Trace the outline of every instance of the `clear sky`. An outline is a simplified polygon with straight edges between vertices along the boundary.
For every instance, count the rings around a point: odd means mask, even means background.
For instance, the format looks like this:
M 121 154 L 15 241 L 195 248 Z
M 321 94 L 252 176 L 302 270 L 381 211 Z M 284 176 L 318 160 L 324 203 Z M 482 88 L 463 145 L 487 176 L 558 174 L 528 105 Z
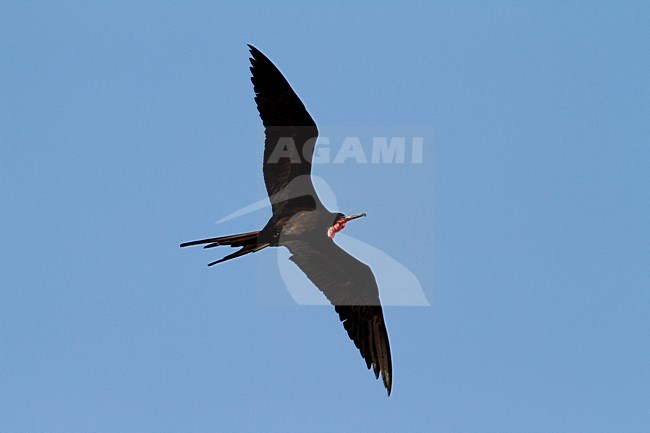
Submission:
M 306 7 L 305 2 L 226 4 L 215 2 L 14 2 L 0 4 L 0 431 L 5 433 L 289 431 L 432 432 L 646 432 L 650 423 L 650 11 L 647 2 L 404 2 L 391 6 L 338 2 Z M 344 234 L 391 257 L 416 277 L 430 306 L 390 306 L 384 309 L 393 351 L 394 383 L 390 399 L 365 366 L 330 307 L 296 305 L 276 265 L 287 253 L 270 249 L 208 269 L 205 265 L 231 251 L 180 250 L 180 241 L 255 230 L 263 225 L 271 210 L 263 209 L 215 225 L 220 219 L 265 197 L 261 173 L 262 130 L 249 80 L 247 43 L 254 44 L 276 63 L 304 101 L 336 155 L 342 134 L 424 136 L 422 164 L 364 164 L 355 159 L 319 164 L 314 171 L 334 193 L 336 210 L 369 215 L 346 226 Z M 368 247 L 354 254 L 377 269 L 380 291 L 399 293 L 400 281 Z

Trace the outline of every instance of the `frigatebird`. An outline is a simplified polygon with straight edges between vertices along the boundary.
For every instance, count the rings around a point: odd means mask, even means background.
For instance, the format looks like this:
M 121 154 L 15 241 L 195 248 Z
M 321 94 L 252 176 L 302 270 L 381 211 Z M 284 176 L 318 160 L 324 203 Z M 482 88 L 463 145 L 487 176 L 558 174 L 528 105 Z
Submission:
M 183 243 L 181 247 L 205 244 L 204 249 L 223 245 L 241 248 L 237 251 L 207 265 L 210 266 L 273 246 L 285 246 L 291 253 L 290 258 L 317 288 L 321 290 L 335 308 L 349 337 L 360 351 L 368 369 L 372 368 L 377 379 L 380 373 L 389 396 L 392 386 L 392 365 L 389 342 L 375 277 L 369 266 L 353 257 L 335 244 L 333 237 L 350 221 L 367 215 L 365 213 L 350 215 L 330 211 L 321 203 L 311 180 L 311 161 L 318 133 L 317 126 L 301 101 L 282 74 L 268 58 L 252 45 L 248 45 L 251 55 L 250 61 L 256 104 L 265 129 L 263 175 L 272 210 L 272 216 L 262 230 L 234 235 L 209 238 Z

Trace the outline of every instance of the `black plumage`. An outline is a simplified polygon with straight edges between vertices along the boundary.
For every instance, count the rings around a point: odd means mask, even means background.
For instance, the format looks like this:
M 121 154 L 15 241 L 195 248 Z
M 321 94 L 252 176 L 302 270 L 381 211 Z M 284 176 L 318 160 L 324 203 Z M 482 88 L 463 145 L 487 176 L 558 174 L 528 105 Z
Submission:
M 337 246 L 333 240 L 334 235 L 350 221 L 366 214 L 347 216 L 327 210 L 316 194 L 311 178 L 311 161 L 318 132 L 317 126 L 285 78 L 266 56 L 249 44 L 251 56 L 251 69 L 257 107 L 265 129 L 264 161 L 263 166 L 264 179 L 273 214 L 263 229 L 257 232 L 204 239 L 181 244 L 181 247 L 203 244 L 208 248 L 224 245 L 241 248 L 236 252 L 209 264 L 209 266 L 272 246 L 284 246 L 292 253 L 290 258 L 334 306 L 350 338 L 359 350 L 368 368 L 372 368 L 377 378 L 381 375 L 389 396 L 392 385 L 392 368 L 389 342 L 375 278 L 370 268 Z

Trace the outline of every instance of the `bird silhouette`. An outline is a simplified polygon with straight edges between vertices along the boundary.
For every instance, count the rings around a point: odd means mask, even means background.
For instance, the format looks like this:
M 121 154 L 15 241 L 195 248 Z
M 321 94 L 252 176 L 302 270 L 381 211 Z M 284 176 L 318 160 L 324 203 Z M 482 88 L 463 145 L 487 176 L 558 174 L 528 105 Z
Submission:
M 376 280 L 371 268 L 336 245 L 333 238 L 350 221 L 367 215 L 363 213 L 349 216 L 339 212 L 331 212 L 323 205 L 315 191 L 311 178 L 312 160 L 318 132 L 317 126 L 299 98 L 281 73 L 268 58 L 253 46 L 248 45 L 251 55 L 251 68 L 256 104 L 265 129 L 263 175 L 273 214 L 267 224 L 260 231 L 211 238 L 182 243 L 181 247 L 203 244 L 205 249 L 220 246 L 239 247 L 238 251 L 208 264 L 210 266 L 270 247 L 286 247 L 291 254 L 289 258 L 327 298 L 334 307 L 349 337 L 358 349 L 368 369 L 372 368 L 376 378 L 381 374 L 388 396 L 392 387 L 392 365 L 389 342 Z

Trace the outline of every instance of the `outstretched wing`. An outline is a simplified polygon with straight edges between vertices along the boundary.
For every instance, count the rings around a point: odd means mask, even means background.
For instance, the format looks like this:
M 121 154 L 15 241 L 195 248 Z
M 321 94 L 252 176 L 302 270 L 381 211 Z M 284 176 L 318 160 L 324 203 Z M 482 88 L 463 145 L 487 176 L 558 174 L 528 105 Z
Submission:
M 320 203 L 311 180 L 311 162 L 318 131 L 315 123 L 296 94 L 287 81 L 269 59 L 253 46 L 249 45 L 251 55 L 251 80 L 254 86 L 256 104 L 265 128 L 265 142 L 263 172 L 267 191 L 275 216 L 288 206 L 304 209 L 315 209 Z
M 380 373 L 389 396 L 392 388 L 392 366 L 388 336 L 380 303 L 377 284 L 374 275 L 369 267 L 340 248 L 331 239 L 327 238 L 321 241 L 292 241 L 284 243 L 292 254 L 290 258 L 323 293 L 334 306 L 350 338 L 359 350 L 369 370 L 372 366 L 376 379 Z

